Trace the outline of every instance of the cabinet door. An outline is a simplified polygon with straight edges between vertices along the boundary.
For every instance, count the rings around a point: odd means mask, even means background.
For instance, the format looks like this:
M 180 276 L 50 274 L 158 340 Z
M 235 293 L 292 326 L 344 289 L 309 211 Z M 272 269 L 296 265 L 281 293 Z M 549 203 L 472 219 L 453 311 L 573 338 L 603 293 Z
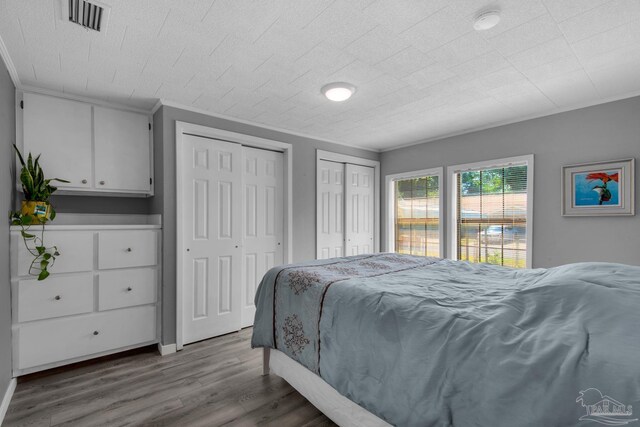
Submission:
M 88 104 L 36 94 L 24 93 L 23 129 L 24 141 L 23 151 L 25 158 L 30 151 L 34 156 L 42 154 L 40 162 L 47 178 L 60 178 L 68 180 L 70 184 L 60 183 L 53 183 L 60 188 L 90 188 L 92 184 L 92 143 L 91 106 Z
M 149 192 L 151 188 L 149 119 L 146 115 L 98 107 L 94 107 L 95 157 L 95 188 L 99 190 L 104 189 L 143 192 Z

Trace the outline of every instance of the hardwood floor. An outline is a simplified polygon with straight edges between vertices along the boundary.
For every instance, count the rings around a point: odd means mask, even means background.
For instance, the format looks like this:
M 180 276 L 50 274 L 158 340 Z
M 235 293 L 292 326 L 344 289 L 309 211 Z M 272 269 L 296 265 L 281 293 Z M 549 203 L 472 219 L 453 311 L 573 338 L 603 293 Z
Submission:
M 137 425 L 162 426 L 307 426 L 336 426 L 282 379 L 274 375 L 262 376 L 262 351 L 250 349 L 251 328 L 239 332 L 189 345 L 180 352 L 162 357 L 152 348 L 89 362 L 23 377 L 19 381 L 3 426 L 114 426 Z

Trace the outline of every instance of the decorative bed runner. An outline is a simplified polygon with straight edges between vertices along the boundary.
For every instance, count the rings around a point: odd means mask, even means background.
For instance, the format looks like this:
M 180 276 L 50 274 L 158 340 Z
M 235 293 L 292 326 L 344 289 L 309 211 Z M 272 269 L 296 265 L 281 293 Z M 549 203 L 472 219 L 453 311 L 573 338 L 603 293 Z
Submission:
M 364 279 L 399 272 L 429 265 L 440 260 L 436 258 L 426 258 L 385 253 L 365 256 L 356 256 L 330 260 L 329 264 L 287 267 L 279 271 L 274 286 L 273 313 L 273 330 L 275 347 L 319 375 L 320 346 L 320 324 L 325 296 L 331 287 L 343 285 L 350 279 Z

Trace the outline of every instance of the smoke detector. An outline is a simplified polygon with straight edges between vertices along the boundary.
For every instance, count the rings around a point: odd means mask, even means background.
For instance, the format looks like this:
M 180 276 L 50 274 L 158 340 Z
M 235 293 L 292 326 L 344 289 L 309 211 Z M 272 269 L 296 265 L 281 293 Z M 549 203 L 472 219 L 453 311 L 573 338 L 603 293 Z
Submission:
M 499 23 L 500 19 L 500 12 L 497 10 L 492 10 L 483 12 L 476 16 L 473 26 L 475 30 L 479 31 L 483 31 L 488 30 L 494 27 Z

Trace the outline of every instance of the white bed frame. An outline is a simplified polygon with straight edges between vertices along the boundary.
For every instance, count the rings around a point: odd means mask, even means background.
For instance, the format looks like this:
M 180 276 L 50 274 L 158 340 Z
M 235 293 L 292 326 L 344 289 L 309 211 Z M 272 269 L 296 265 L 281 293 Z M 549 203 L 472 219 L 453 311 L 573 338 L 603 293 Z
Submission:
M 285 380 L 324 414 L 341 427 L 391 427 L 391 425 L 340 394 L 326 382 L 303 366 L 278 350 L 263 348 L 263 375 L 269 375 L 270 370 Z

